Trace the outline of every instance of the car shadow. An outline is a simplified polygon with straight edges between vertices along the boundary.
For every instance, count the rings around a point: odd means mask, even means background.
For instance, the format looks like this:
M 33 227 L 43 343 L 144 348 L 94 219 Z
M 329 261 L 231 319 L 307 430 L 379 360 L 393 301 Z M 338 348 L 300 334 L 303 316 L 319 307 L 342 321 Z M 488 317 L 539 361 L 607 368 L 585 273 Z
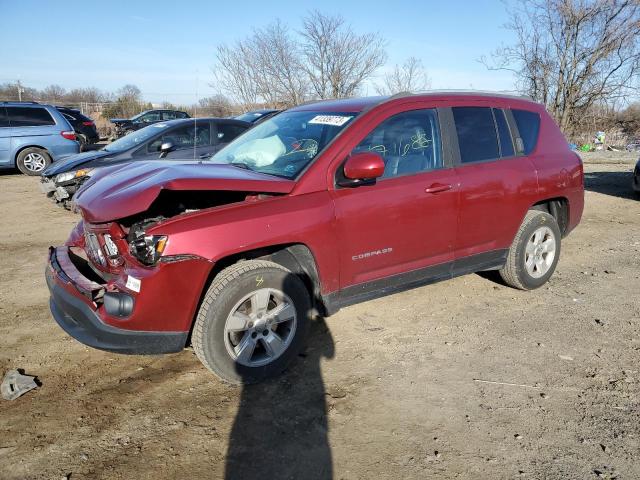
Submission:
M 277 378 L 258 384 L 243 386 L 239 406 L 230 435 L 225 468 L 225 479 L 333 479 L 332 458 L 328 437 L 327 407 L 321 369 L 321 359 L 334 357 L 334 342 L 324 320 L 320 318 L 312 322 L 309 334 L 308 347 L 294 362 L 291 368 Z
M 638 199 L 632 187 L 632 172 L 619 172 L 602 171 L 600 172 L 585 172 L 585 190 L 591 191 L 612 196 L 628 199 Z

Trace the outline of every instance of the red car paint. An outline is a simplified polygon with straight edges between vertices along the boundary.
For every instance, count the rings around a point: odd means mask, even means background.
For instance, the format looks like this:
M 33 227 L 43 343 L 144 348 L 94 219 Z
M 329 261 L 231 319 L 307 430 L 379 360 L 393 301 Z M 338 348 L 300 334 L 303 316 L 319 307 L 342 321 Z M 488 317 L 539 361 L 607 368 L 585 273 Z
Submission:
M 350 112 L 359 114 L 310 165 L 295 182 L 228 166 L 189 162 L 179 163 L 147 162 L 105 170 L 86 183 L 75 199 L 83 218 L 65 246 L 56 250 L 65 262 L 68 248 L 84 249 L 84 231 L 110 234 L 121 252 L 120 265 L 93 265 L 105 273 L 104 291 L 129 293 L 135 300 L 133 312 L 125 318 L 108 315 L 99 300 L 88 298 L 49 266 L 50 285 L 59 285 L 91 308 L 105 325 L 128 331 L 169 332 L 189 332 L 215 266 L 240 254 L 296 244 L 306 245 L 314 259 L 322 298 L 331 298 L 349 290 L 357 300 L 359 287 L 425 268 L 444 266 L 441 278 L 449 278 L 454 267 L 471 256 L 508 249 L 528 209 L 537 203 L 560 198 L 568 203 L 567 235 L 579 222 L 583 211 L 583 167 L 542 105 L 515 97 L 443 93 L 387 99 L 375 98 L 324 102 L 296 107 L 297 111 Z M 341 189 L 336 183 L 337 172 L 356 145 L 375 127 L 394 114 L 409 110 L 457 106 L 483 106 L 534 111 L 541 115 L 540 131 L 536 149 L 529 155 L 468 164 L 387 179 L 374 185 Z M 169 261 L 146 267 L 129 252 L 126 227 L 121 226 L 121 219 L 144 214 L 162 191 L 209 191 L 246 192 L 245 199 L 168 218 L 145 229 L 146 235 L 164 235 L 169 238 L 162 256 Z M 129 276 L 141 280 L 140 292 L 127 286 Z M 376 168 L 370 163 L 362 168 Z

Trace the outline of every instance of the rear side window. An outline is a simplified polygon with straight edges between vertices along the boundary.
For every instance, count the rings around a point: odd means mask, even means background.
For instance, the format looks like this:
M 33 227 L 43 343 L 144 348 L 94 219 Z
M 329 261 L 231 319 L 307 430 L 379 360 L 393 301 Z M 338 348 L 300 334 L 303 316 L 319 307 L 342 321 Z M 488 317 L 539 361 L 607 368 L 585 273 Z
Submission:
M 55 125 L 55 122 L 47 110 L 43 108 L 33 107 L 6 107 L 10 122 L 12 127 L 19 127 L 40 126 Z
M 500 150 L 501 156 L 504 157 L 512 156 L 515 154 L 513 145 L 512 138 L 504 112 L 502 109 L 493 109 L 494 115 L 499 136 Z
M 524 154 L 528 155 L 535 149 L 537 142 L 540 126 L 540 118 L 539 114 L 530 111 L 513 109 L 512 111 L 524 148 Z
M 4 107 L 0 107 L 0 127 L 8 127 L 9 125 L 9 123 L 5 108 Z
M 218 143 L 228 143 L 247 130 L 247 128 L 243 126 L 231 124 L 219 123 L 217 126 L 218 135 L 217 133 Z
M 183 112 L 176 112 L 176 118 L 189 118 L 189 115 L 187 113 Z
M 499 158 L 499 153 L 498 140 L 493 115 L 490 107 L 453 107 L 452 109 L 457 133 L 461 159 L 462 163 L 468 163 Z

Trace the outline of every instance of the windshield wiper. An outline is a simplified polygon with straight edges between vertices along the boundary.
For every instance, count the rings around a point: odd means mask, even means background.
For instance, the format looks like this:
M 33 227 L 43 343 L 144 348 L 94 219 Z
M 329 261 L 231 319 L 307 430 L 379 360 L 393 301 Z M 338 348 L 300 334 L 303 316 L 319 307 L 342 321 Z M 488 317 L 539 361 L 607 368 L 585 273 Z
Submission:
M 229 165 L 248 170 L 253 171 L 253 169 L 247 163 L 243 162 L 230 162 Z

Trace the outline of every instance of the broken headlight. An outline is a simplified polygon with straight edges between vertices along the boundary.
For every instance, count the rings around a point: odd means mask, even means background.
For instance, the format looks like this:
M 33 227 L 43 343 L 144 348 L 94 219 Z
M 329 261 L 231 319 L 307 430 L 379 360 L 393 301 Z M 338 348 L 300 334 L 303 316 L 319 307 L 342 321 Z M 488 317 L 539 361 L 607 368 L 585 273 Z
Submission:
M 130 253 L 142 263 L 146 265 L 154 265 L 162 255 L 167 243 L 168 237 L 161 235 L 141 235 L 130 242 Z
M 84 168 L 86 169 L 81 169 L 74 171 L 62 173 L 55 177 L 55 183 L 63 183 L 75 179 L 84 177 L 88 177 L 92 175 L 94 169 L 90 168 Z

